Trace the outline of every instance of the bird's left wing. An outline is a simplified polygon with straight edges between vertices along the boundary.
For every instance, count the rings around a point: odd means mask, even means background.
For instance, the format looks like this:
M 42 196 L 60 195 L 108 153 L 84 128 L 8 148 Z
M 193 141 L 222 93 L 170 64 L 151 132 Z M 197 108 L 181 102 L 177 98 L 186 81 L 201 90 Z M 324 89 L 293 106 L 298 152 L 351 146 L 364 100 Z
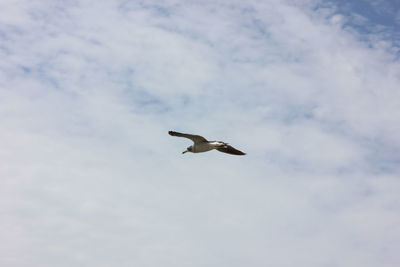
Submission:
M 191 140 L 195 143 L 209 142 L 205 138 L 199 135 L 196 135 L 181 133 L 173 131 L 169 131 L 168 133 L 172 136 L 182 137 L 187 138 Z
M 234 155 L 245 155 L 247 154 L 243 152 L 238 150 L 233 147 L 229 145 L 226 145 L 226 146 L 219 148 L 217 148 L 218 151 Z

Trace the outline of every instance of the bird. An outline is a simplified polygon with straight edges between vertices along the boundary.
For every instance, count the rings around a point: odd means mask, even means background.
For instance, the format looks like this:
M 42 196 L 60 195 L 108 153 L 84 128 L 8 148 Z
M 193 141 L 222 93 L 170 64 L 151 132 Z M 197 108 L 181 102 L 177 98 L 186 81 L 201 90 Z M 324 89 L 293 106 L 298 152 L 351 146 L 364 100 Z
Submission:
M 227 143 L 220 141 L 209 141 L 205 138 L 203 136 L 190 134 L 181 133 L 173 131 L 168 131 L 169 135 L 178 137 L 182 137 L 187 138 L 193 141 L 194 143 L 193 145 L 189 146 L 186 150 L 181 153 L 184 154 L 188 152 L 197 153 L 206 152 L 215 149 L 221 152 L 222 152 L 234 155 L 245 155 L 247 154 L 243 152 L 238 150 L 231 146 Z

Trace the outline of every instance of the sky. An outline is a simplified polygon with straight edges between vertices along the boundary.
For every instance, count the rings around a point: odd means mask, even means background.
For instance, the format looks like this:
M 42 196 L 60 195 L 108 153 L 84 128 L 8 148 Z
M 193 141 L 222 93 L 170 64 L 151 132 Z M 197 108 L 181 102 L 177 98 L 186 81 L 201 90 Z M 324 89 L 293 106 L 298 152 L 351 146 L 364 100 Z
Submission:
M 1 0 L 0 8 L 0 265 L 11 267 L 38 266 L 42 267 L 177 266 L 378 267 L 396 267 L 400 263 L 400 6 L 396 1 L 382 0 L 356 1 L 284 0 L 152 1 Z M 222 140 L 247 153 L 241 157 L 217 152 L 180 154 L 191 144 L 190 140 L 168 136 L 168 130 L 199 134 L 211 140 Z

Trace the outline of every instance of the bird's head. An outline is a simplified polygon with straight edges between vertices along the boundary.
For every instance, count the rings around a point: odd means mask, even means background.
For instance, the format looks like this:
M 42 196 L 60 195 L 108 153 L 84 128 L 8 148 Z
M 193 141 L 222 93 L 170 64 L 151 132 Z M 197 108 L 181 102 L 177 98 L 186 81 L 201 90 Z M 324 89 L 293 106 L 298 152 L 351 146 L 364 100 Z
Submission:
M 187 152 L 193 152 L 193 146 L 189 146 L 186 150 L 181 153 L 183 154 Z

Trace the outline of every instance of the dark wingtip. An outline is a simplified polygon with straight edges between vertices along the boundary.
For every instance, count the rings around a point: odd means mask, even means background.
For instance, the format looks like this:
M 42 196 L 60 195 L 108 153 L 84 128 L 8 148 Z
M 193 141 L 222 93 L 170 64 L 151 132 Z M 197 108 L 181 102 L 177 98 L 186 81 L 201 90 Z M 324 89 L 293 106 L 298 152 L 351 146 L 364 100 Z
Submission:
M 228 148 L 217 148 L 217 150 L 221 152 L 226 153 L 233 155 L 237 155 L 242 156 L 247 154 L 234 148 L 230 146 L 226 147 Z
M 175 132 L 173 131 L 168 131 L 168 134 L 172 136 L 173 136 Z
M 236 155 L 242 156 L 247 154 L 243 152 L 232 147 L 230 147 L 231 149 L 231 154 Z

